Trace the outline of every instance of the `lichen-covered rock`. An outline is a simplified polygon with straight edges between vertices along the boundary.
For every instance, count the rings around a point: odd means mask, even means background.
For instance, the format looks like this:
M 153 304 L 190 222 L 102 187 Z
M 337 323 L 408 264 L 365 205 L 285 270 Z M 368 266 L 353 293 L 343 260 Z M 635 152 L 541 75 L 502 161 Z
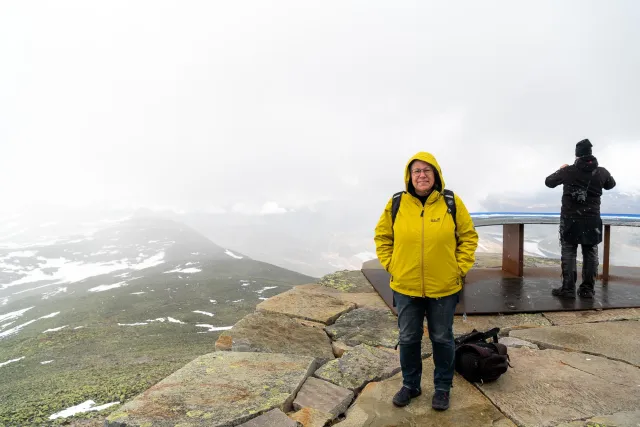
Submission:
M 339 317 L 334 324 L 325 328 L 326 331 L 333 340 L 339 340 L 350 346 L 356 346 L 360 344 L 367 344 L 371 346 L 380 346 L 392 348 L 398 343 L 398 338 L 399 334 L 396 316 L 390 311 L 386 311 L 363 308 L 358 308 L 347 313 Z
M 326 275 L 319 280 L 319 284 L 345 292 L 356 293 L 363 293 L 367 292 L 371 293 L 376 292 L 372 285 L 368 281 L 361 271 L 346 271 L 340 271 Z
M 345 412 L 353 400 L 354 394 L 351 390 L 345 388 L 317 378 L 309 377 L 303 385 L 296 397 L 293 403 L 294 409 L 299 410 L 307 407 L 311 407 L 324 413 L 328 413 L 332 415 L 332 419 Z
M 321 365 L 334 358 L 331 341 L 325 332 L 321 329 L 306 325 L 283 314 L 275 313 L 256 312 L 246 316 L 235 324 L 231 329 L 222 333 L 216 342 L 216 350 L 223 351 L 259 352 L 295 354 L 315 357 Z
M 340 386 L 354 391 L 358 391 L 368 383 L 372 381 L 379 381 L 390 377 L 400 371 L 400 366 L 399 355 L 387 350 L 381 349 L 364 344 L 361 344 L 344 353 L 341 358 L 332 360 L 314 372 L 315 376 Z
M 256 311 L 279 313 L 292 317 L 318 322 L 328 325 L 332 324 L 339 316 L 356 308 L 356 304 L 344 302 L 331 296 L 319 293 L 306 292 L 294 289 L 285 292 L 272 297 L 262 302 L 256 306 Z
M 199 357 L 122 406 L 105 420 L 105 427 L 140 427 L 144 425 L 156 427 L 173 427 L 177 425 L 204 427 L 225 427 L 236 426 L 275 408 L 289 412 L 297 392 L 316 366 L 313 357 L 280 354 L 239 352 L 213 352 Z

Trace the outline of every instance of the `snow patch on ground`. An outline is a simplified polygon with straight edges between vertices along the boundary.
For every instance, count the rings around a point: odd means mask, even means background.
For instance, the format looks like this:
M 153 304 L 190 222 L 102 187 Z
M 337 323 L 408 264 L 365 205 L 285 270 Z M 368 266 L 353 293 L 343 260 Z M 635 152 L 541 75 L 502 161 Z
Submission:
M 279 286 L 267 286 L 259 290 L 255 291 L 256 293 L 261 294 L 265 291 L 267 290 L 274 289 L 275 289 Z
M 231 257 L 237 259 L 243 259 L 243 257 L 235 254 L 227 249 L 226 251 L 225 249 L 225 254 L 226 254 Z
M 19 358 L 10 360 L 5 362 L 0 363 L 0 367 L 7 365 L 11 363 L 17 362 L 26 358 L 24 356 Z
M 44 331 L 43 332 L 43 333 L 52 332 L 56 332 L 61 330 L 67 327 L 69 325 L 67 325 L 60 327 L 56 328 L 48 329 Z
M 196 310 L 198 311 L 194 311 L 192 312 L 202 314 L 212 317 L 214 317 L 214 314 L 209 312 L 202 311 Z
M 173 270 L 164 272 L 165 274 L 172 273 L 188 273 L 188 274 L 201 272 L 202 271 L 201 269 L 190 267 L 192 268 L 188 268 L 180 269 L 178 268 Z
M 79 413 L 93 411 L 100 411 L 108 408 L 112 406 L 121 403 L 119 402 L 113 402 L 109 403 L 99 406 L 94 406 L 95 402 L 92 400 L 88 400 L 80 404 L 66 409 L 57 413 L 51 415 L 48 419 L 53 420 L 59 418 L 65 418 L 73 416 Z
M 232 328 L 233 326 L 214 327 L 214 326 L 207 324 L 197 324 L 194 326 L 199 327 L 208 328 L 208 330 L 203 332 L 197 332 L 200 333 L 213 332 L 215 331 L 228 330 Z
M 101 292 L 121 287 L 127 285 L 127 282 L 119 282 L 114 284 L 108 285 L 102 285 L 92 288 L 89 289 L 88 292 Z

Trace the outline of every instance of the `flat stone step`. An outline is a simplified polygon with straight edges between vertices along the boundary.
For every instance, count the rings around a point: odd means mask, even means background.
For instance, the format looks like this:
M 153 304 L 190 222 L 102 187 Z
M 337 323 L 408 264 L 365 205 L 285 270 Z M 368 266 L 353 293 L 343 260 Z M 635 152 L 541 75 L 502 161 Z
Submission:
M 261 352 L 294 354 L 315 357 L 321 365 L 334 358 L 331 340 L 324 330 L 306 325 L 295 319 L 280 313 L 256 312 L 246 316 L 235 324 L 231 329 L 222 333 L 216 342 L 215 347 L 217 351 Z
M 402 386 L 402 373 L 384 381 L 369 383 L 358 397 L 347 413 L 345 420 L 334 425 L 338 427 L 378 427 L 401 426 L 439 427 L 454 427 L 467 426 L 482 427 L 486 426 L 497 427 L 515 427 L 514 423 L 507 418 L 476 388 L 457 374 L 454 377 L 451 393 L 450 408 L 444 412 L 436 411 L 431 408 L 431 401 L 433 393 L 433 363 L 431 359 L 423 361 L 422 395 L 413 399 L 409 405 L 401 408 L 395 407 L 392 403 L 393 396 Z
M 346 411 L 354 398 L 354 393 L 350 390 L 317 378 L 309 377 L 303 385 L 293 403 L 294 409 L 299 410 L 306 408 L 312 408 L 322 412 L 331 414 L 333 419 Z
M 377 381 L 388 378 L 396 374 L 401 368 L 400 366 L 399 355 L 391 351 L 371 346 L 365 344 L 361 344 L 344 353 L 341 358 L 332 360 L 317 370 L 313 375 L 317 377 L 353 391 L 358 391 L 368 383 L 372 381 Z
M 580 351 L 603 356 L 640 366 L 640 340 L 635 337 L 640 337 L 640 322 L 634 321 L 618 321 L 614 322 L 590 323 L 560 326 L 553 326 L 527 330 L 511 331 L 510 336 L 528 341 L 537 344 L 542 348 L 550 348 L 573 351 Z
M 637 410 L 640 406 L 640 369 L 625 363 L 583 353 L 554 350 L 534 350 L 523 348 L 509 348 L 512 367 L 496 381 L 479 385 L 485 395 L 504 413 L 520 425 L 533 426 L 555 426 L 560 423 L 586 419 L 602 414 Z
M 272 297 L 262 302 L 256 306 L 256 311 L 279 313 L 292 317 L 304 319 L 329 325 L 333 323 L 339 316 L 356 308 L 354 303 L 344 302 L 337 298 L 319 293 L 308 292 L 292 289 Z
M 106 419 L 105 427 L 173 426 L 177 425 L 223 427 L 237 426 L 273 409 L 288 412 L 292 410 L 292 403 L 298 391 L 313 371 L 315 364 L 313 357 L 280 354 L 236 352 L 213 352 L 199 357 L 125 404 Z

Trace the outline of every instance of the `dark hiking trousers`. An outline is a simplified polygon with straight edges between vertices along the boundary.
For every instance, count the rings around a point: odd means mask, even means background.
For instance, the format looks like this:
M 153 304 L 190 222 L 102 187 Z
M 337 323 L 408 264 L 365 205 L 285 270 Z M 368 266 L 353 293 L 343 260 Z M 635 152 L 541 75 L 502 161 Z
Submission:
M 561 258 L 563 281 L 563 285 L 570 288 L 574 288 L 577 280 L 577 252 L 578 244 L 570 243 L 563 241 L 561 244 Z M 586 245 L 582 244 L 581 246 L 583 257 L 582 278 L 584 287 L 588 289 L 593 290 L 598 270 L 599 261 L 598 258 L 598 245 Z
M 423 335 L 424 318 L 427 319 L 428 330 L 433 349 L 434 371 L 434 389 L 449 392 L 454 374 L 455 348 L 453 330 L 453 322 L 456 305 L 459 301 L 459 293 L 440 298 L 430 298 L 412 297 L 393 291 L 394 299 L 398 314 L 400 360 L 403 377 L 403 386 L 413 390 L 420 390 L 422 371 L 421 343 Z

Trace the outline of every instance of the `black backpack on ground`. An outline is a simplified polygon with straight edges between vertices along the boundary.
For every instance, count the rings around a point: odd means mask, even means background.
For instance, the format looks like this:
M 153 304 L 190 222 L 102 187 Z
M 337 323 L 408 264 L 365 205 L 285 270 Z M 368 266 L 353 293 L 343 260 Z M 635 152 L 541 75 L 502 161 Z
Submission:
M 484 383 L 497 380 L 501 375 L 505 373 L 510 365 L 510 361 L 506 346 L 498 342 L 498 338 L 499 328 L 494 328 L 485 332 L 480 332 L 475 329 L 471 332 L 455 339 L 455 370 L 468 381 L 473 383 L 478 382 Z M 492 342 L 487 342 L 487 338 L 492 338 Z

